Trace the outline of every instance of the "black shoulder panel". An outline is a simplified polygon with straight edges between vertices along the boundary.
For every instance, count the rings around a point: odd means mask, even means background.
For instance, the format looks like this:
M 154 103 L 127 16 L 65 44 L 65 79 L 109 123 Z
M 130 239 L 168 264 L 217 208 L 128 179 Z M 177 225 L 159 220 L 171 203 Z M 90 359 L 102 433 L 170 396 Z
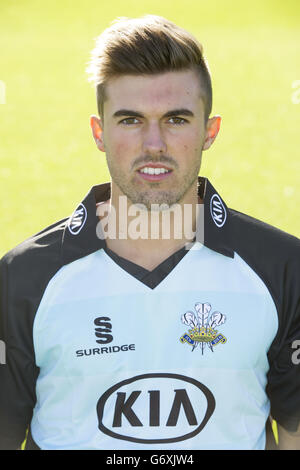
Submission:
M 35 358 L 32 332 L 35 315 L 48 282 L 61 267 L 61 241 L 67 218 L 49 227 L 25 241 L 9 252 L 0 260 L 0 338 L 2 346 L 5 345 L 5 363 L 0 364 L 0 449 L 17 449 L 24 439 L 26 430 L 31 420 L 33 410 L 36 401 L 35 388 L 36 381 L 39 371 L 35 363 Z
M 271 414 L 282 426 L 291 431 L 295 431 L 300 421 L 300 365 L 293 359 L 295 340 L 300 340 L 300 239 L 266 223 L 234 210 L 230 208 L 231 218 L 231 233 L 232 247 L 260 277 L 270 292 L 276 307 L 278 315 L 278 332 L 268 352 L 270 368 L 268 375 L 267 393 L 271 403 Z

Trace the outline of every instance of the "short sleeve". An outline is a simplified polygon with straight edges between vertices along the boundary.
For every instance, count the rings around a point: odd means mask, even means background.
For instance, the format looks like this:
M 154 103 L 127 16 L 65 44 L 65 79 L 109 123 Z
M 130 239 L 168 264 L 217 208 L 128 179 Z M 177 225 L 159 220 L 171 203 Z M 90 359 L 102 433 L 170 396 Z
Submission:
M 290 432 L 296 431 L 300 421 L 300 251 L 299 248 L 295 250 L 293 262 L 286 263 L 282 277 L 283 281 L 283 287 L 278 287 L 278 296 L 281 300 L 278 304 L 278 313 L 279 321 L 278 332 L 269 350 L 268 356 L 270 365 L 268 376 L 268 381 L 266 390 L 271 404 L 271 415 L 280 425 Z
M 35 386 L 38 370 L 35 365 L 32 341 L 32 329 L 28 318 L 26 300 L 18 298 L 17 286 L 17 279 L 9 274 L 9 261 L 4 257 L 0 262 L 0 327 L 1 353 L 0 376 L 0 449 L 7 450 L 18 449 L 25 438 L 27 428 L 30 423 L 36 399 L 35 394 Z

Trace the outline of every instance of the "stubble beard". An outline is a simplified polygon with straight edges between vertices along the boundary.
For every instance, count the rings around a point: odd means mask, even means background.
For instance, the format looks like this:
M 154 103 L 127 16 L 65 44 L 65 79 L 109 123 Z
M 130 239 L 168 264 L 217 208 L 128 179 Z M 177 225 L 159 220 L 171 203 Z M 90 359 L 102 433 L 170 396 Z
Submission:
M 152 205 L 156 205 L 155 209 L 162 210 L 170 208 L 175 204 L 180 203 L 186 194 L 196 181 L 200 170 L 201 162 L 201 156 L 194 164 L 179 180 L 176 189 L 172 190 L 159 190 L 160 183 L 151 182 L 151 189 L 142 190 L 138 189 L 136 184 L 114 165 L 110 159 L 106 155 L 107 163 L 110 173 L 112 181 L 117 185 L 121 193 L 129 199 L 129 204 L 142 205 L 149 211 L 154 209 Z

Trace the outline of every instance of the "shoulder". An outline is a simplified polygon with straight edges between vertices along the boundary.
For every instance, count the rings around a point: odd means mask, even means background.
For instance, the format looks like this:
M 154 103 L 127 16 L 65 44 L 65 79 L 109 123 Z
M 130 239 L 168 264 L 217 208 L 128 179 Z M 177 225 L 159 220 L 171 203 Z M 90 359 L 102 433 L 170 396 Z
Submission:
M 278 334 L 276 340 L 276 345 L 282 342 L 285 334 L 289 331 L 295 330 L 298 338 L 299 334 L 300 308 L 300 239 L 280 229 L 255 218 L 232 209 L 229 209 L 230 215 L 230 234 L 229 238 L 232 248 L 262 280 L 267 288 L 275 304 L 278 316 L 279 324 Z M 272 354 L 276 351 L 273 346 Z
M 230 237 L 233 247 L 236 251 L 240 251 L 249 256 L 256 256 L 258 263 L 261 255 L 263 260 L 267 260 L 275 264 L 290 262 L 293 264 L 297 261 L 299 266 L 300 246 L 300 239 L 276 227 L 258 219 L 233 209 L 229 209 L 231 223 L 230 226 Z
M 21 285 L 24 291 L 30 287 L 34 282 L 42 282 L 42 280 L 52 276 L 54 272 L 61 267 L 61 246 L 65 227 L 68 221 L 68 217 L 51 225 L 27 239 L 9 251 L 4 255 L 0 261 L 1 273 L 2 282 L 6 277 L 10 277 L 14 285 Z
M 231 222 L 229 230 L 230 234 L 229 238 L 232 248 L 262 280 L 268 289 L 275 303 L 280 321 L 289 323 L 292 318 L 299 318 L 300 314 L 300 239 L 280 229 L 255 218 L 232 209 L 229 209 Z

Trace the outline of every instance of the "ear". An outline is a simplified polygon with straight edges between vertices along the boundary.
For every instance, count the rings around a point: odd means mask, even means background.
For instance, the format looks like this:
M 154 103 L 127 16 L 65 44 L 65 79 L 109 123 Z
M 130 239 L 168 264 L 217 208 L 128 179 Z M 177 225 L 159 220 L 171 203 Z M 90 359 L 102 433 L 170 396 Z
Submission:
M 221 116 L 217 115 L 212 118 L 208 119 L 206 129 L 206 134 L 204 143 L 202 149 L 205 150 L 209 148 L 217 137 L 220 128 L 221 122 Z
M 90 124 L 95 142 L 97 146 L 100 151 L 105 152 L 105 148 L 103 131 L 103 127 L 101 119 L 94 115 L 90 117 Z

